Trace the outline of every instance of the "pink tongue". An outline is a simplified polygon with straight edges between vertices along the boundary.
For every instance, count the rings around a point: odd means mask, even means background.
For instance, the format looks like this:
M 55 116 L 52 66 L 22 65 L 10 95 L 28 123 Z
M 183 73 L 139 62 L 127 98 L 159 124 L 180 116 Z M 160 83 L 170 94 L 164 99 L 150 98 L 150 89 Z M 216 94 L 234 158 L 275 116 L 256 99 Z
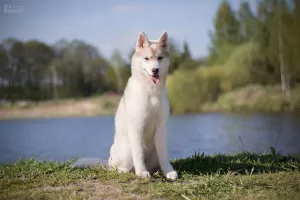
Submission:
M 154 77 L 155 76 L 151 76 L 152 81 L 156 84 L 159 82 L 159 79 Z

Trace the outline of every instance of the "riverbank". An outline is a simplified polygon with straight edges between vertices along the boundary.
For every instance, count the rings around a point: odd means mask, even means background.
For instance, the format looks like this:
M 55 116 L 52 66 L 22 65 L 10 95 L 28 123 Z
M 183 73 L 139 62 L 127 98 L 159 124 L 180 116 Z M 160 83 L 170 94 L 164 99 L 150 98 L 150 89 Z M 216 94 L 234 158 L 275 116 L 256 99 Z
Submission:
M 280 85 L 269 86 L 253 85 L 249 85 L 249 86 L 242 88 L 237 89 L 223 94 L 214 102 L 206 103 L 202 106 L 201 110 L 204 112 L 236 112 L 240 111 L 245 112 L 261 112 L 272 113 L 291 112 L 295 113 L 300 111 L 300 87 L 298 86 L 291 90 L 290 99 L 289 101 L 281 91 Z
M 246 87 L 234 90 L 220 95 L 218 99 L 214 102 L 206 102 L 200 107 L 194 107 L 194 110 L 184 108 L 185 105 L 188 105 L 188 101 L 178 105 L 183 107 L 179 113 L 171 113 L 174 114 L 181 114 L 205 112 L 234 112 L 279 113 L 288 112 L 299 113 L 300 109 L 300 88 L 299 86 L 291 90 L 291 100 L 289 101 L 285 98 L 280 89 L 280 85 L 271 86 L 251 85 Z M 120 100 L 121 96 L 117 95 L 103 95 L 99 96 L 77 99 L 72 99 L 52 100 L 41 102 L 19 101 L 13 104 L 11 103 L 0 103 L 0 119 L 11 119 L 34 118 L 72 117 L 74 117 L 108 115 L 114 115 Z M 172 108 L 172 100 L 170 103 Z
M 98 96 L 78 99 L 73 99 L 51 100 L 42 102 L 20 101 L 13 104 L 11 103 L 2 103 L 0 110 L 0 119 L 6 119 L 41 118 L 52 118 L 88 116 L 105 115 L 110 115 L 115 113 L 117 107 L 121 96 L 115 95 L 102 95 Z
M 300 199 L 300 161 L 290 157 L 286 157 L 275 153 L 271 154 L 265 154 L 241 153 L 233 155 L 213 155 L 209 156 L 201 155 L 194 155 L 188 158 L 174 160 L 172 163 L 175 169 L 179 171 L 179 179 L 172 182 L 167 180 L 159 173 L 155 174 L 150 180 L 146 179 L 138 178 L 133 174 L 121 174 L 98 167 L 87 169 L 75 169 L 71 168 L 72 160 L 63 163 L 47 162 L 42 162 L 32 159 L 19 161 L 11 164 L 0 164 L 0 199 L 244 199 Z

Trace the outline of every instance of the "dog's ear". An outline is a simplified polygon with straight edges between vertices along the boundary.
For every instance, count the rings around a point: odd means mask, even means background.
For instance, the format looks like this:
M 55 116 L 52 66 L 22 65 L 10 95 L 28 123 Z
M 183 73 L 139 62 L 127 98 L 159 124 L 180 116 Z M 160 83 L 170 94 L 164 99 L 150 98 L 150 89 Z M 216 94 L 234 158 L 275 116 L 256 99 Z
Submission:
M 167 48 L 169 45 L 169 40 L 167 32 L 163 32 L 159 40 L 160 47 L 161 46 L 165 48 Z
M 139 35 L 136 46 L 136 48 L 142 48 L 149 44 L 148 38 L 147 37 L 145 33 L 143 32 L 142 31 Z

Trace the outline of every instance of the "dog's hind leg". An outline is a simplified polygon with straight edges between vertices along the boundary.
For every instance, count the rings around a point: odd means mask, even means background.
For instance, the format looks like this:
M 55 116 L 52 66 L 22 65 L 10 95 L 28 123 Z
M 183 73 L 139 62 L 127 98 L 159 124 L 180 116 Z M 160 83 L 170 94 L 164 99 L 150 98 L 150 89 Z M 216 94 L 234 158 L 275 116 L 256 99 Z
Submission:
M 133 170 L 133 163 L 129 146 L 121 145 L 116 146 L 116 144 L 113 144 L 111 148 L 111 153 L 108 163 L 111 169 L 117 169 L 119 173 L 120 172 L 126 172 L 124 173 L 132 172 Z
M 146 165 L 147 169 L 150 173 L 154 173 L 160 170 L 160 168 L 157 152 L 155 148 L 154 148 L 149 156 L 146 161 Z

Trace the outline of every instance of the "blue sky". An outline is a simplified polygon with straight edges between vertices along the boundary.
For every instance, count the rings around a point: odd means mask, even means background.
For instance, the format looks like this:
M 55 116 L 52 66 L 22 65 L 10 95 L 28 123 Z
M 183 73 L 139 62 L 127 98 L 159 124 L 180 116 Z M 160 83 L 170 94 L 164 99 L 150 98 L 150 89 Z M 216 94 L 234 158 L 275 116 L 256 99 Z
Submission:
M 146 1 L 142 0 L 138 1 L 105 0 L 77 0 L 43 0 L 1 0 L 2 11 L 0 14 L 0 39 L 1 41 L 9 37 L 14 37 L 21 40 L 38 39 L 50 45 L 63 38 L 70 40 L 75 39 L 83 40 L 97 47 L 102 55 L 109 58 L 114 49 L 119 49 L 125 59 L 128 57 L 128 53 L 134 46 L 139 32 L 144 31 L 149 39 L 158 39 L 163 31 L 167 31 L 170 37 L 174 38 L 178 45 L 182 46 L 183 40 L 188 42 L 193 57 L 197 58 L 207 55 L 209 43 L 209 30 L 212 30 L 214 16 L 220 2 L 219 0 L 189 0 L 185 1 L 173 0 L 157 1 L 159 0 Z M 11 14 L 4 13 L 4 5 L 23 6 L 24 12 L 16 14 Z M 230 0 L 233 9 L 237 9 L 242 0 Z M 256 0 L 249 0 L 252 7 L 254 10 Z

